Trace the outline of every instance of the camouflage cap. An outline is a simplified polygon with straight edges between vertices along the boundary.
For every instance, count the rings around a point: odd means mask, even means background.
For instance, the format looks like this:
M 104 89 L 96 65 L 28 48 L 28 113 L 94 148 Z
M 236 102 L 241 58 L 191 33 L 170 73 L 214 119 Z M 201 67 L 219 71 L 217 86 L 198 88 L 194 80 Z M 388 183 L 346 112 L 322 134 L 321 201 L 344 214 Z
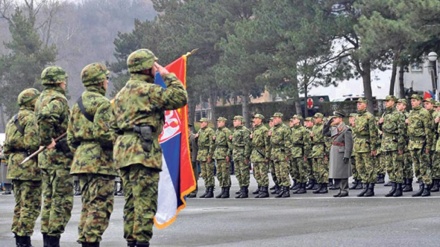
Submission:
M 100 63 L 93 63 L 84 67 L 82 71 L 81 72 L 81 79 L 85 87 L 86 86 L 99 84 L 103 82 L 107 79 L 107 75 L 109 72 L 106 66 Z
M 427 98 L 422 101 L 424 102 L 428 102 L 434 104 L 435 104 L 436 101 L 432 98 Z
M 41 79 L 42 85 L 51 85 L 58 84 L 62 82 L 66 82 L 67 76 L 68 78 L 67 74 L 61 67 L 57 66 L 49 66 L 42 71 L 41 75 Z
M 17 102 L 19 106 L 24 106 L 35 99 L 39 97 L 40 93 L 37 89 L 33 88 L 28 88 L 24 90 L 18 95 Z
M 349 117 L 356 117 L 359 115 L 356 113 L 351 113 L 350 112 Z
M 307 117 L 303 120 L 306 121 L 313 121 L 313 118 L 311 117 Z
M 398 103 L 402 103 L 406 105 L 407 104 L 407 100 L 403 98 L 402 99 L 398 99 L 397 102 Z
M 397 98 L 393 95 L 388 95 L 387 97 L 386 95 L 385 101 L 390 101 L 391 100 L 395 102 L 397 101 Z
M 345 116 L 346 115 L 342 112 L 338 111 L 334 111 L 333 114 L 335 117 L 339 117 L 344 118 Z
M 437 101 L 434 106 L 436 107 L 440 107 L 440 102 Z
M 224 117 L 220 117 L 216 120 L 219 121 L 225 121 L 226 123 L 227 119 Z
M 411 99 L 422 100 L 423 99 L 421 95 L 416 94 L 412 94 L 414 95 L 411 95 Z
M 273 117 L 269 117 L 271 118 L 268 120 L 273 121 Z
M 284 115 L 280 112 L 275 112 L 273 115 L 273 117 L 278 117 L 282 118 L 283 116 Z
M 313 117 L 316 118 L 322 118 L 325 116 L 323 114 L 318 112 L 319 113 L 315 113 Z
M 265 117 L 261 114 L 255 114 L 253 118 L 258 118 L 263 120 L 264 118 Z
M 357 101 L 357 103 L 367 103 L 367 99 L 365 98 L 359 98 Z
M 292 119 L 296 119 L 303 120 L 302 116 L 296 114 L 292 116 Z
M 210 121 L 206 118 L 202 118 L 198 121 L 201 122 L 208 122 Z
M 235 120 L 244 121 L 244 120 L 243 116 L 237 115 L 235 116 L 234 116 L 233 120 Z
M 154 53 L 147 49 L 138 49 L 130 54 L 127 59 L 127 63 L 128 71 L 131 73 L 137 73 L 144 70 L 152 68 L 154 64 L 154 62 L 158 60 L 158 59 L 154 54 Z

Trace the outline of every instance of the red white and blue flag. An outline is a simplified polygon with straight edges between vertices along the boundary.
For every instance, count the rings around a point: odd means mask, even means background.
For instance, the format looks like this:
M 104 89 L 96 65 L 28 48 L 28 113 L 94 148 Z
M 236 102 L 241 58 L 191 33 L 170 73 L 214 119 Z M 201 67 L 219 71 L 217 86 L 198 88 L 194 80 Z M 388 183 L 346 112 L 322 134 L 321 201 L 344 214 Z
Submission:
M 162 162 L 162 169 L 160 176 L 158 190 L 158 203 L 157 210 L 154 220 L 156 228 L 162 229 L 172 224 L 175 220 L 178 214 L 186 205 L 185 196 L 192 192 L 195 188 L 196 184 L 192 167 L 189 148 L 188 113 L 187 105 L 177 110 L 165 111 L 165 122 L 163 130 L 159 138 L 159 142 L 163 151 Z M 187 54 L 174 61 L 166 67 L 168 71 L 173 72 L 186 88 L 186 64 Z M 163 79 L 158 73 L 155 78 L 155 83 L 164 87 L 166 87 Z

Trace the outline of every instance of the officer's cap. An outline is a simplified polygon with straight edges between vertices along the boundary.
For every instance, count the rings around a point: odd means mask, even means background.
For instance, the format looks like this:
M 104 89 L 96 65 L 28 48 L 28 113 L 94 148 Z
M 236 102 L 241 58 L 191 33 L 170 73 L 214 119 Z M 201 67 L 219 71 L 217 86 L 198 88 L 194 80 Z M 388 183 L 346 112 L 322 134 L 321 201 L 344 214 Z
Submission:
M 218 121 L 222 121 L 226 122 L 228 120 L 224 117 L 220 117 L 216 120 Z
M 322 118 L 325 116 L 321 113 L 315 113 L 314 116 L 314 118 Z
M 334 111 L 333 114 L 336 118 L 337 117 L 344 118 L 345 116 L 346 115 L 342 112 L 338 111 Z
M 397 98 L 393 95 L 388 95 L 387 97 L 386 95 L 385 101 L 391 101 L 389 100 L 396 102 L 397 100 Z
M 273 117 L 278 117 L 282 118 L 283 116 L 284 115 L 280 112 L 275 112 L 273 115 Z
M 397 103 L 401 103 L 407 105 L 407 103 L 406 99 L 402 98 L 403 99 L 398 99 Z
M 411 99 L 422 100 L 423 99 L 421 95 L 415 94 L 414 93 L 411 97 Z
M 265 117 L 261 114 L 256 114 L 255 113 L 254 118 L 258 118 L 263 120 L 264 118 Z
M 201 122 L 208 122 L 210 121 L 206 118 L 202 118 L 198 121 Z
M 357 101 L 357 103 L 367 103 L 367 99 L 365 98 L 359 98 Z

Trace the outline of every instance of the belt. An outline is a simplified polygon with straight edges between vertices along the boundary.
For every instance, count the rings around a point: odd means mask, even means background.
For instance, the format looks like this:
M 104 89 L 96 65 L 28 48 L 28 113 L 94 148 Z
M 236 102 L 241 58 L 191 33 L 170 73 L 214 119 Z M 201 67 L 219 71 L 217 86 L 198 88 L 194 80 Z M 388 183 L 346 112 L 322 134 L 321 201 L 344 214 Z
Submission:
M 332 142 L 332 145 L 337 146 L 344 147 L 345 145 L 345 143 L 339 142 Z

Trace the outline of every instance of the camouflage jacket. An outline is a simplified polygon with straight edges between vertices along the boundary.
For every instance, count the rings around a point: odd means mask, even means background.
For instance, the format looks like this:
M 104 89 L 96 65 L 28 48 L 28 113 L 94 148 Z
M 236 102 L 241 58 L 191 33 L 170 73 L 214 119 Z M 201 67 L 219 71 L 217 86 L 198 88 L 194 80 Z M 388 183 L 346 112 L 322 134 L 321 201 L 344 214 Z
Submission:
M 213 141 L 214 149 L 214 153 L 213 158 L 217 160 L 224 159 L 226 159 L 226 156 L 231 156 L 231 152 L 232 146 L 231 141 L 229 138 L 232 133 L 227 127 L 221 127 L 223 128 L 218 128 L 215 133 L 215 137 Z
M 295 158 L 306 157 L 310 154 L 311 143 L 310 136 L 310 132 L 304 126 L 300 125 L 296 125 L 291 128 L 291 158 Z
M 250 148 L 251 141 L 250 140 L 250 133 L 249 129 L 244 126 L 239 126 L 234 129 L 234 130 L 232 134 L 232 152 L 233 160 L 243 160 L 248 159 L 249 161 L 251 149 Z
M 291 129 L 282 123 L 273 127 L 270 139 L 270 144 L 271 148 L 270 153 L 270 158 L 271 160 L 280 162 L 281 161 L 286 161 L 287 158 L 290 158 L 291 154 Z
M 327 147 L 328 139 L 323 133 L 323 124 L 321 123 L 319 124 L 315 124 L 312 129 L 311 131 L 313 134 L 312 138 L 310 136 L 312 148 L 310 156 L 312 158 L 316 158 L 323 157 L 326 155 L 328 155 L 328 151 Z
M 17 114 L 6 124 L 5 139 L 3 150 L 8 166 L 7 179 L 28 180 L 32 180 L 37 181 L 41 180 L 41 176 L 40 169 L 37 162 L 37 157 L 36 157 L 21 165 L 20 164 L 29 154 L 35 152 L 39 147 L 40 140 L 39 138 L 37 120 L 32 108 L 28 106 L 22 106 Z M 19 128 L 22 128 L 24 135 L 19 130 Z
M 407 131 L 409 139 L 408 149 L 410 150 L 426 148 L 427 147 L 431 147 L 433 142 L 432 137 L 432 121 L 431 116 L 428 111 L 420 106 L 413 108 L 410 113 L 408 117 L 408 122 Z
M 251 150 L 250 160 L 255 163 L 260 162 L 265 162 L 269 157 L 269 145 L 268 128 L 262 124 L 258 125 L 254 129 L 252 133 L 251 146 L 252 152 Z
M 66 133 L 69 119 L 69 107 L 64 90 L 57 86 L 46 86 L 37 100 L 35 108 L 39 129 L 39 133 L 41 141 L 40 145 L 45 146 L 51 144 L 52 140 L 65 133 Z M 60 148 L 55 148 L 51 150 L 47 149 L 39 154 L 38 159 L 40 168 L 47 169 L 70 169 L 72 158 L 72 154 L 67 150 L 64 151 Z M 57 143 L 65 143 L 66 149 L 68 149 L 66 139 L 61 140 Z
M 162 132 L 165 121 L 165 110 L 174 110 L 182 107 L 187 104 L 187 93 L 182 84 L 173 73 L 169 73 L 163 78 L 167 88 L 165 89 L 158 85 L 154 84 L 154 78 L 147 75 L 139 74 L 131 74 L 129 80 L 126 84 L 117 94 L 114 99 L 112 106 L 113 116 L 112 127 L 123 134 L 118 136 L 114 145 L 114 159 L 118 169 L 136 164 L 141 164 L 148 168 L 162 169 L 162 150 L 159 144 L 159 136 Z M 150 152 L 146 152 L 142 147 L 142 141 L 138 134 L 133 132 L 134 125 L 147 125 L 151 127 L 152 131 L 152 147 Z
M 405 128 L 406 130 L 405 121 L 405 115 L 398 111 L 393 107 L 390 108 L 387 108 L 383 116 L 383 123 L 379 124 L 379 128 L 382 132 L 381 147 L 381 151 L 394 151 L 401 150 L 403 151 L 406 145 L 405 136 Z
M 71 111 L 67 133 L 67 139 L 70 147 L 75 153 L 71 169 L 71 174 L 90 173 L 94 174 L 117 175 L 116 166 L 113 160 L 113 143 L 116 138 L 115 132 L 111 130 L 109 124 L 112 118 L 111 113 L 111 106 L 110 102 L 105 96 L 105 91 L 101 88 L 94 86 L 89 86 L 82 95 L 82 101 L 85 111 L 92 117 L 93 122 L 89 121 L 81 111 L 77 102 L 73 107 Z
M 211 128 L 210 127 L 207 127 L 199 129 L 198 134 L 198 147 L 197 160 L 200 161 L 207 161 L 208 157 L 212 158 L 213 156 L 214 149 L 213 142 L 213 136 L 215 135 L 215 131 Z
M 374 116 L 370 113 L 365 110 L 363 111 L 358 111 L 358 115 L 355 119 L 355 125 L 353 128 L 353 132 L 356 136 L 353 147 L 356 153 L 364 153 L 372 151 L 377 150 L 378 146 L 378 133 L 376 125 Z

